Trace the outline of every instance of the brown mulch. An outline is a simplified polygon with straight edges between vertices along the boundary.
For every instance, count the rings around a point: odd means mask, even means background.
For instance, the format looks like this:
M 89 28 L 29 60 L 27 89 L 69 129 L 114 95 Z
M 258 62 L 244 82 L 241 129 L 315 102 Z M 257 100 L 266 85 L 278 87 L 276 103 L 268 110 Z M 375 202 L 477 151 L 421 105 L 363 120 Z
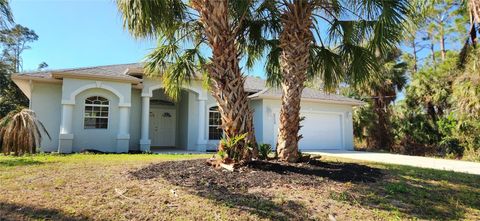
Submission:
M 268 188 L 274 186 L 297 185 L 295 186 L 314 187 L 324 185 L 325 181 L 348 182 L 358 183 L 361 182 L 374 182 L 383 176 L 382 170 L 363 165 L 351 163 L 344 163 L 324 162 L 317 160 L 312 160 L 306 163 L 291 164 L 277 161 L 254 161 L 241 168 L 236 172 L 232 172 L 221 169 L 216 169 L 206 164 L 204 159 L 197 160 L 176 161 L 164 162 L 150 165 L 139 170 L 130 172 L 130 175 L 135 179 L 143 180 L 148 179 L 163 178 L 175 185 L 187 187 L 206 188 L 223 188 L 231 190 L 243 190 L 254 187 Z

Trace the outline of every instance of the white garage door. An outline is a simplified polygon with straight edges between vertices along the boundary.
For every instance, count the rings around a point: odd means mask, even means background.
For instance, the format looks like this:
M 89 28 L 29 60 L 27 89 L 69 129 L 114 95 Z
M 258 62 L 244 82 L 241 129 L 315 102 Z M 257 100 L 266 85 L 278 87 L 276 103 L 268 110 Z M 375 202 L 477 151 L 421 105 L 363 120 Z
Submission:
M 337 114 L 315 113 L 305 113 L 301 115 L 305 117 L 305 120 L 301 122 L 303 126 L 300 131 L 303 136 L 304 137 L 300 140 L 299 147 L 302 150 L 327 149 L 342 149 L 342 120 L 341 115 Z

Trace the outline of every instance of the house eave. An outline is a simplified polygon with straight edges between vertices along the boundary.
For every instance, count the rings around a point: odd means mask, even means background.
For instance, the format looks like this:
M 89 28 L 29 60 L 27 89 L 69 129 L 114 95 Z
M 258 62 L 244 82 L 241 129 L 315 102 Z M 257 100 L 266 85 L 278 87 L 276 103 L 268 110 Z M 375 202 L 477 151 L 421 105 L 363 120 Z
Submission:
M 301 101 L 313 102 L 318 103 L 335 104 L 346 105 L 357 106 L 361 106 L 365 105 L 365 103 L 360 101 L 355 102 L 345 101 L 334 100 L 322 99 L 305 98 L 301 98 Z M 261 95 L 254 96 L 255 94 L 249 97 L 252 100 L 270 99 L 275 100 L 280 100 L 281 98 L 282 97 L 274 96 L 259 96 Z
M 52 73 L 52 77 L 57 79 L 70 78 L 77 79 L 98 80 L 105 80 L 117 82 L 127 83 L 138 84 L 142 82 L 142 80 L 140 79 L 127 79 L 122 77 L 110 76 L 100 76 L 88 74 L 84 74 L 72 72 L 55 72 L 57 73 Z
M 35 82 L 52 83 L 61 84 L 63 80 L 51 78 L 44 78 L 32 76 L 27 76 L 20 74 L 13 74 L 12 73 L 11 78 L 15 83 L 15 80 L 30 80 Z

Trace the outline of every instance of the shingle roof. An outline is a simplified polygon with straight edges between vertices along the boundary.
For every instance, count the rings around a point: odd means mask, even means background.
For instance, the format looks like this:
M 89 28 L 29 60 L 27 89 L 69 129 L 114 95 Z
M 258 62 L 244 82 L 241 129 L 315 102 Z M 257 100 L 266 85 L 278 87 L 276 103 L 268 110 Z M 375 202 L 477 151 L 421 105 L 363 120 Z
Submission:
M 66 74 L 74 76 L 77 75 L 96 77 L 100 77 L 116 79 L 121 79 L 129 81 L 135 81 L 140 82 L 142 79 L 129 75 L 128 70 L 140 70 L 144 67 L 142 63 L 132 63 L 130 64 L 124 64 L 100 66 L 77 68 L 62 69 L 56 70 L 20 73 L 16 76 L 20 76 L 44 79 L 57 79 L 62 77 L 61 75 Z M 246 92 L 253 93 L 252 98 L 281 98 L 282 94 L 280 89 L 266 87 L 266 81 L 258 77 L 247 76 L 245 82 L 245 88 Z M 339 95 L 326 93 L 319 90 L 309 88 L 305 88 L 301 98 L 318 100 L 328 102 L 336 102 L 357 105 L 362 105 L 363 102 L 350 98 Z
M 109 65 L 103 66 L 86 67 L 78 68 L 60 69 L 54 70 L 33 72 L 19 73 L 18 76 L 26 76 L 38 78 L 56 78 L 55 75 L 62 74 L 81 75 L 88 76 L 96 77 L 94 76 L 103 77 L 110 77 L 120 79 L 130 80 L 135 81 L 140 80 L 137 78 L 126 74 L 126 70 L 129 69 L 141 68 L 143 66 L 142 63 L 132 63 L 130 64 Z
M 356 105 L 362 105 L 365 103 L 364 102 L 354 99 L 339 95 L 336 94 L 326 93 L 322 91 L 314 89 L 309 88 L 305 88 L 303 91 L 302 95 L 302 99 L 308 99 L 317 100 L 325 102 L 332 102 L 349 104 Z M 264 90 L 263 90 L 258 93 L 251 96 L 252 98 L 256 97 L 261 98 L 281 98 L 282 94 L 282 93 L 281 89 L 275 88 L 268 88 Z

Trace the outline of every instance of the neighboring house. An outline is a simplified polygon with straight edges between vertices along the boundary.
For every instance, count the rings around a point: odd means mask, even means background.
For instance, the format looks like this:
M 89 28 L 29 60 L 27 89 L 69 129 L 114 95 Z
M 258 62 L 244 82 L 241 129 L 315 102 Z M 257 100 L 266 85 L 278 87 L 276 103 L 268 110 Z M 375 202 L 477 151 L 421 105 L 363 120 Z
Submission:
M 126 64 L 25 73 L 12 75 L 12 79 L 30 100 L 30 107 L 44 124 L 52 139 L 45 138 L 41 144 L 42 151 L 48 152 L 57 151 L 63 153 L 78 152 L 84 149 L 94 149 L 106 152 L 127 152 L 131 150 L 149 151 L 151 147 L 173 147 L 186 150 L 199 151 L 214 150 L 222 136 L 220 115 L 214 99 L 203 86 L 200 79 L 192 80 L 191 84 L 185 86 L 178 101 L 173 102 L 165 94 L 160 80 L 144 77 L 142 63 Z M 300 150 L 319 149 L 353 149 L 352 107 L 363 104 L 360 101 L 311 89 L 305 89 L 302 100 L 302 115 L 306 119 L 302 121 Z M 278 125 L 278 119 L 281 102 L 281 90 L 266 87 L 263 79 L 247 76 L 245 88 L 251 100 L 251 107 L 254 112 L 254 124 L 257 142 L 275 145 Z

